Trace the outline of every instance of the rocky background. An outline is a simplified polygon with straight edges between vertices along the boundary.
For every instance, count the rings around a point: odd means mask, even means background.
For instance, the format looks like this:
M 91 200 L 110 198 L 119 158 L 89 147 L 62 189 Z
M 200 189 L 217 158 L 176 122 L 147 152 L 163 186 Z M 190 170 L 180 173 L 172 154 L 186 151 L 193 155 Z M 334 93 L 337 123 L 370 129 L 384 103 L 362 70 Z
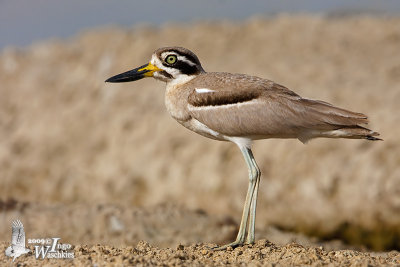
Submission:
M 338 17 L 280 15 L 269 19 L 256 18 L 243 22 L 205 22 L 185 26 L 170 24 L 159 28 L 143 27 L 128 29 L 111 28 L 87 31 L 68 40 L 47 40 L 22 49 L 10 47 L 0 52 L 0 240 L 9 242 L 11 221 L 17 217 L 23 221 L 28 236 L 60 235 L 66 241 L 88 244 L 135 245 L 141 238 L 155 246 L 165 247 L 198 242 L 224 243 L 234 238 L 239 223 L 248 181 L 246 166 L 240 152 L 233 144 L 206 139 L 187 130 L 170 118 L 164 106 L 164 84 L 150 79 L 124 84 L 107 84 L 103 81 L 113 75 L 147 63 L 153 51 L 158 47 L 175 45 L 187 47 L 198 55 L 206 71 L 222 71 L 252 74 L 273 80 L 288 87 L 304 97 L 323 100 L 345 108 L 370 115 L 370 128 L 381 133 L 382 141 L 317 139 L 305 145 L 296 140 L 265 140 L 255 142 L 253 151 L 262 172 L 256 225 L 259 239 L 272 237 L 271 228 L 290 233 L 294 232 L 319 240 L 339 239 L 341 244 L 376 250 L 400 249 L 400 119 L 400 18 L 360 16 Z M 150 232 L 166 227 L 171 230 Z M 284 244 L 291 240 L 282 238 Z M 297 233 L 293 238 L 299 240 Z

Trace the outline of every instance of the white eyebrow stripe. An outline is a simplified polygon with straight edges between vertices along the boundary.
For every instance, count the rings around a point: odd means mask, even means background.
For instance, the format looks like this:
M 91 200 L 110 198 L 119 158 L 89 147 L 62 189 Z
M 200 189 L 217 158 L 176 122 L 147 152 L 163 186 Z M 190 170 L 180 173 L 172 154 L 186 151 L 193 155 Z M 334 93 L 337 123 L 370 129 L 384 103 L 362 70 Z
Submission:
M 177 56 L 177 59 L 186 63 L 190 65 L 191 66 L 195 66 L 196 64 L 188 60 L 186 57 L 182 56 Z
M 211 89 L 205 88 L 195 88 L 196 93 L 205 93 L 214 92 L 216 91 Z

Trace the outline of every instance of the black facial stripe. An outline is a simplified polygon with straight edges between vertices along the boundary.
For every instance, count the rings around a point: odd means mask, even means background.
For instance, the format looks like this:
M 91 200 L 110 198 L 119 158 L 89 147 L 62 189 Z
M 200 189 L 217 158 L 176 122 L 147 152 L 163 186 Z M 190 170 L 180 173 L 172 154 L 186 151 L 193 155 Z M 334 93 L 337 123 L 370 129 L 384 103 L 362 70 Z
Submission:
M 191 75 L 196 74 L 200 72 L 197 66 L 193 66 L 185 62 L 181 61 L 178 60 L 175 64 L 171 66 L 164 62 L 162 62 L 163 65 L 170 68 L 174 68 L 179 70 L 182 74 Z
M 173 76 L 169 74 L 169 73 L 165 71 L 162 71 L 159 73 L 169 79 L 172 79 L 173 77 Z
M 189 75 L 196 74 L 198 73 L 198 69 L 197 66 L 193 66 L 185 62 L 179 61 L 175 64 L 175 67 L 180 70 L 183 74 Z

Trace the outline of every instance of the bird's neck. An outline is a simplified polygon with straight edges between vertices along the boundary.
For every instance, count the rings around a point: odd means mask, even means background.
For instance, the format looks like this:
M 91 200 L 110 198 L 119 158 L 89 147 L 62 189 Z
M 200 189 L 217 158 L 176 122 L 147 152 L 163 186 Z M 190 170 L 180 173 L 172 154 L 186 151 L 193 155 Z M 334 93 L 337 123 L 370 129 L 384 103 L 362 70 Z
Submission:
M 166 86 L 166 90 L 168 91 L 180 86 L 184 85 L 185 84 L 198 76 L 199 75 L 179 75 L 178 77 L 169 81 L 167 81 Z

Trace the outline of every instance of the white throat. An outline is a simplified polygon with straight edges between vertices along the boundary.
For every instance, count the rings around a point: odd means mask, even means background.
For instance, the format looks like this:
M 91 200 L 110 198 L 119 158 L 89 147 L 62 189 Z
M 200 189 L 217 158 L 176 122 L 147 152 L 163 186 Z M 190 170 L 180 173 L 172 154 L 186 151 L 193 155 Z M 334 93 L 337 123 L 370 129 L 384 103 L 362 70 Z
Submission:
M 198 75 L 185 75 L 181 74 L 176 78 L 169 81 L 167 81 L 166 86 L 167 91 L 169 91 L 171 89 L 175 88 L 184 84 L 195 78 Z

